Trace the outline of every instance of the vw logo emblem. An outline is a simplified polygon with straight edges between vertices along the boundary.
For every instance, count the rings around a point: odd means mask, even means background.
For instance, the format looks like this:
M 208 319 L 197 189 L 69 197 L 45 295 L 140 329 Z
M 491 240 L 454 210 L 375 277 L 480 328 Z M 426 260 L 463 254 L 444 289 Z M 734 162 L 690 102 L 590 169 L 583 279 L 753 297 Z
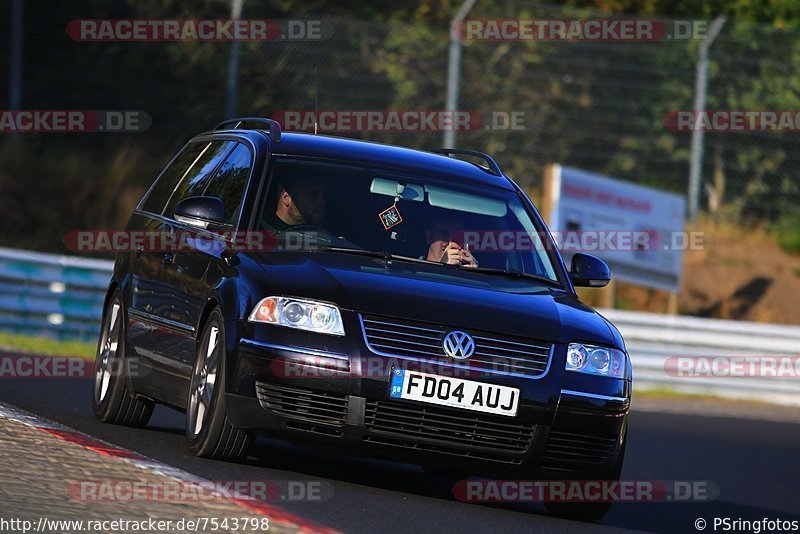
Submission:
M 445 354 L 455 359 L 462 360 L 471 356 L 475 350 L 475 343 L 472 337 L 464 331 L 450 331 L 444 338 L 442 346 Z

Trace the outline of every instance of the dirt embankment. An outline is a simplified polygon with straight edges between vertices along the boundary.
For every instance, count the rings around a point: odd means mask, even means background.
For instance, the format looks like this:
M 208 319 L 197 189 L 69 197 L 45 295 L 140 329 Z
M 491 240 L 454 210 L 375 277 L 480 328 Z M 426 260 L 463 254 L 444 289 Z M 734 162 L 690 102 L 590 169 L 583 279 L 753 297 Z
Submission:
M 800 324 L 800 255 L 787 253 L 778 246 L 774 237 L 766 231 L 704 221 L 691 230 L 703 232 L 705 244 L 701 250 L 685 251 L 682 290 L 678 302 L 679 314 L 774 323 Z M 615 292 L 616 308 L 660 312 L 667 311 L 668 297 L 664 292 L 618 283 Z M 580 292 L 592 305 L 601 305 L 603 298 L 602 291 Z

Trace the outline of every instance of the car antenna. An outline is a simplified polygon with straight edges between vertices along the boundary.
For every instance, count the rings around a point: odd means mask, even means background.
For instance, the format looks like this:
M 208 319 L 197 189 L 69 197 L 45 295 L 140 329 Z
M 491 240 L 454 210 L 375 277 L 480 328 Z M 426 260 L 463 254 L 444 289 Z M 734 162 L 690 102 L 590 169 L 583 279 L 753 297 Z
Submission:
M 317 135 L 318 131 L 318 67 L 315 66 L 315 112 L 314 119 L 315 117 L 314 128 L 314 135 Z

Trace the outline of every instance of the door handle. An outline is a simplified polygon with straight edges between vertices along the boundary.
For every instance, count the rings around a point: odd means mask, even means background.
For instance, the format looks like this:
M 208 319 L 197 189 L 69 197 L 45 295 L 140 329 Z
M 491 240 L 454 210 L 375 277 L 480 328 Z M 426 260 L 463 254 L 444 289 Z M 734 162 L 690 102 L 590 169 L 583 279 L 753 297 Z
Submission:
M 162 262 L 166 264 L 170 264 L 173 262 L 174 256 L 172 253 L 166 253 L 162 255 Z

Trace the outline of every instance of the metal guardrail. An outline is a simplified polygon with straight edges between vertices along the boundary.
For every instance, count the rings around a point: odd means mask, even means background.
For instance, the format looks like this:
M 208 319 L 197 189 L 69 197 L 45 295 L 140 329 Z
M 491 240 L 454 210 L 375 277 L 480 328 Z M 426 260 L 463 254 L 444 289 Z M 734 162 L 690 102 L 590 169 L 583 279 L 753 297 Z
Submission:
M 4 248 L 0 247 L 0 330 L 8 332 L 62 339 L 96 340 L 99 331 L 104 296 L 113 267 L 114 262 Z
M 674 316 L 606 309 L 599 311 L 617 326 L 624 338 L 633 364 L 635 389 L 668 389 L 689 393 L 708 394 L 735 399 L 752 400 L 800 407 L 800 327 L 792 326 L 678 316 Z M 683 367 L 686 372 L 680 373 L 679 358 L 692 367 Z M 686 361 L 695 357 L 705 357 L 700 361 Z M 722 358 L 715 362 L 714 357 Z
M 608 309 L 600 311 L 619 328 L 626 342 L 633 364 L 636 389 L 665 389 L 800 406 L 800 381 L 796 377 L 800 371 L 800 327 L 655 314 Z M 93 341 L 98 334 L 104 296 L 114 262 L 0 248 L 0 330 L 63 339 L 81 339 Z M 667 371 L 668 362 L 674 363 L 676 357 L 717 356 L 721 357 L 744 356 L 753 358 L 796 355 L 793 375 L 773 378 L 717 376 L 683 377 Z

